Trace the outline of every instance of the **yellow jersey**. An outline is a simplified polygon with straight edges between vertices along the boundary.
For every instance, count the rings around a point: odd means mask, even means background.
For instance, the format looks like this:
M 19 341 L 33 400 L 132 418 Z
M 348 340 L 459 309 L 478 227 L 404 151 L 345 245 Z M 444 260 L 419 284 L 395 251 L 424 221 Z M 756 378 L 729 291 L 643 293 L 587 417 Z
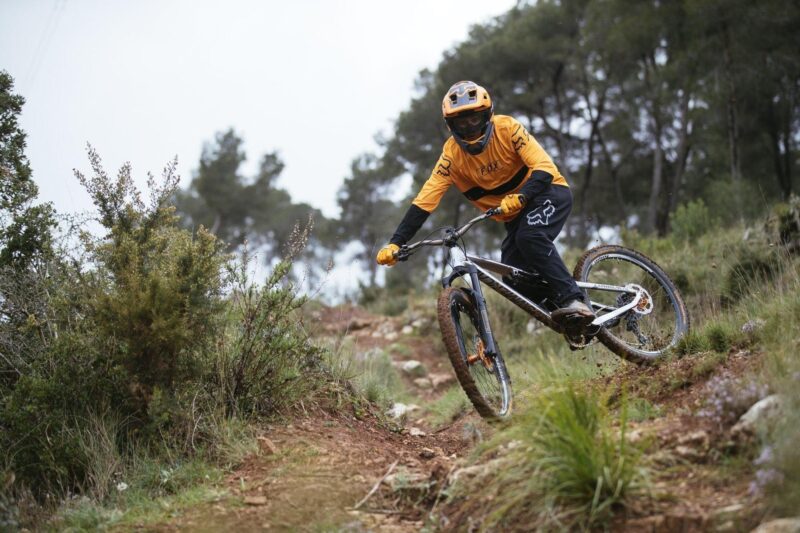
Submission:
M 480 154 L 470 156 L 451 136 L 444 144 L 442 153 L 431 174 L 412 203 L 421 209 L 429 213 L 435 210 L 448 188 L 454 184 L 475 206 L 484 211 L 498 206 L 505 195 L 517 193 L 536 170 L 545 171 L 552 176 L 552 184 L 567 187 L 567 182 L 550 157 L 532 135 L 515 118 L 504 115 L 495 115 L 492 119 L 494 129 L 488 144 Z M 518 213 L 506 215 L 496 215 L 495 220 L 506 221 L 513 219 Z

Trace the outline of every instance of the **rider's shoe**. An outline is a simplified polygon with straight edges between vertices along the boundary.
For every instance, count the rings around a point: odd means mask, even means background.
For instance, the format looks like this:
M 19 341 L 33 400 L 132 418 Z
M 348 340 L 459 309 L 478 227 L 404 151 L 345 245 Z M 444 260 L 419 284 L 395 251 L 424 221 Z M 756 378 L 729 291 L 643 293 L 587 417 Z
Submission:
M 564 329 L 572 334 L 579 333 L 583 333 L 586 327 L 590 325 L 596 317 L 595 314 L 589 306 L 578 298 L 570 302 L 566 305 L 553 311 L 551 315 L 552 320 L 564 328 Z

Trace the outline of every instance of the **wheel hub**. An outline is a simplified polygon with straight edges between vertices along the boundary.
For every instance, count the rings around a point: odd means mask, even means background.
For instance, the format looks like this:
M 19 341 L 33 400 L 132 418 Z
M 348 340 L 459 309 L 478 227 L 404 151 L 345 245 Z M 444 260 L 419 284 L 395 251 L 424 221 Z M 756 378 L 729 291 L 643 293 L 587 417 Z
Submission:
M 471 365 L 475 364 L 480 361 L 486 368 L 489 372 L 493 372 L 493 363 L 490 358 L 486 355 L 485 346 L 481 338 L 476 338 L 475 345 L 476 353 L 467 355 L 467 363 Z

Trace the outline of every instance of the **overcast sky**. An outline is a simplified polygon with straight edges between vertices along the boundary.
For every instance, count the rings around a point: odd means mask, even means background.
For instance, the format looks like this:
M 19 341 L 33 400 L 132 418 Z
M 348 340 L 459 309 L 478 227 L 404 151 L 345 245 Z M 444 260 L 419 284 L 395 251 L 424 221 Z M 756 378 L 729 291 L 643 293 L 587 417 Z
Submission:
M 279 183 L 298 201 L 306 201 L 330 215 L 337 215 L 336 192 L 356 155 L 376 148 L 373 138 L 377 132 L 391 134 L 392 120 L 408 105 L 418 70 L 437 66 L 443 52 L 466 37 L 469 26 L 505 12 L 515 0 L 402 1 L 364 0 L 226 1 L 170 0 L 0 0 L 0 67 L 16 78 L 15 90 L 27 99 L 20 121 L 28 136 L 28 153 L 42 200 L 52 201 L 61 213 L 90 209 L 90 201 L 73 176 L 72 168 L 88 169 L 84 145 L 90 141 L 103 157 L 107 170 L 114 171 L 125 161 L 131 160 L 138 183 L 143 184 L 147 170 L 157 172 L 176 154 L 185 186 L 196 168 L 203 142 L 212 139 L 215 132 L 231 127 L 244 138 L 250 174 L 263 152 L 278 150 L 287 166 Z

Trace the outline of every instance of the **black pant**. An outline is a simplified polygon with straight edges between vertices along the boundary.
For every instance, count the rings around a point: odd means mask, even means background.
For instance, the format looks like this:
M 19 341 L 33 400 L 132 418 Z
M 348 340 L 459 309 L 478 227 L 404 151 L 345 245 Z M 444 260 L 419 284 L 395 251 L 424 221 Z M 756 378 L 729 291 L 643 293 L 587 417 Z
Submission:
M 584 295 L 563 262 L 553 242 L 557 237 L 564 225 L 572 208 L 572 193 L 568 187 L 557 185 L 551 185 L 544 192 L 528 202 L 517 217 L 506 223 L 507 234 L 501 246 L 502 262 L 520 269 L 537 271 L 548 284 L 545 294 L 538 294 L 561 307 L 574 299 L 584 300 Z

